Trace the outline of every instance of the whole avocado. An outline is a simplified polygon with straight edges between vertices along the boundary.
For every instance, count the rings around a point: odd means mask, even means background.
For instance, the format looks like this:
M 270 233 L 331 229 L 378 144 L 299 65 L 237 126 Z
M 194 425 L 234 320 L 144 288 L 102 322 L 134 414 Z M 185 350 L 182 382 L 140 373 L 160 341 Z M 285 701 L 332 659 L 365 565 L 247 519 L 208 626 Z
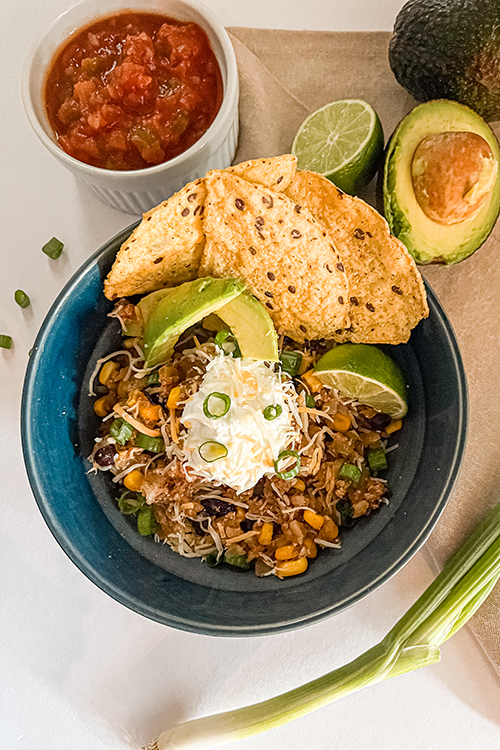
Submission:
M 488 121 L 500 119 L 500 0 L 408 0 L 397 16 L 389 49 L 389 62 L 396 79 L 417 101 L 424 102 L 433 99 L 452 99 L 467 105 Z

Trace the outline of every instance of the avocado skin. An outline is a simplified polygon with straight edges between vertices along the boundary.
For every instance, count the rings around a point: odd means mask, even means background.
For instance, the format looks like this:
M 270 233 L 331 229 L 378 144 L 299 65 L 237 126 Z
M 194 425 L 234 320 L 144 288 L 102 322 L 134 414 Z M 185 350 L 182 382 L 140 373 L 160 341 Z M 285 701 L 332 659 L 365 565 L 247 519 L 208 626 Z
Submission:
M 496 161 L 500 162 L 500 148 L 491 128 L 471 109 L 455 101 L 435 100 L 417 106 L 399 123 L 387 145 L 382 183 L 384 214 L 392 234 L 402 241 L 416 262 L 421 265 L 436 263 L 449 265 L 457 263 L 472 255 L 485 241 L 493 229 L 500 210 L 500 168 L 489 199 L 481 209 L 475 218 L 448 226 L 438 224 L 426 217 L 416 200 L 411 181 L 411 165 L 415 149 L 423 138 L 432 133 L 451 131 L 469 131 L 477 133 L 489 143 Z
M 496 0 L 410 0 L 403 7 L 396 18 L 393 35 L 389 47 L 389 63 L 398 82 L 418 101 L 423 102 L 433 99 L 453 99 L 470 107 L 487 121 L 500 119 L 500 66 L 498 62 L 500 54 L 500 3 Z

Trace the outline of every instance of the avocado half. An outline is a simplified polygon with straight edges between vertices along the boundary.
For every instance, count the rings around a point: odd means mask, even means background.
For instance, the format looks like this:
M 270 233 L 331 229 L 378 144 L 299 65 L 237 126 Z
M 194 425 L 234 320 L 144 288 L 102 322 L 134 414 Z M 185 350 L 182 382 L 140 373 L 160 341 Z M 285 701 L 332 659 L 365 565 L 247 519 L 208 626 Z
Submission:
M 383 177 L 383 195 L 384 213 L 392 234 L 403 242 L 417 263 L 422 264 L 437 263 L 454 264 L 468 257 L 482 245 L 491 232 L 500 211 L 500 168 L 496 173 L 496 178 L 484 201 L 476 214 L 457 223 L 445 224 L 432 220 L 422 209 L 416 197 L 412 177 L 412 163 L 417 148 L 426 137 L 439 133 L 456 132 L 471 132 L 479 135 L 488 143 L 497 165 L 500 161 L 500 149 L 494 134 L 485 121 L 469 108 L 454 101 L 446 100 L 435 100 L 415 107 L 400 123 L 394 132 L 387 146 Z

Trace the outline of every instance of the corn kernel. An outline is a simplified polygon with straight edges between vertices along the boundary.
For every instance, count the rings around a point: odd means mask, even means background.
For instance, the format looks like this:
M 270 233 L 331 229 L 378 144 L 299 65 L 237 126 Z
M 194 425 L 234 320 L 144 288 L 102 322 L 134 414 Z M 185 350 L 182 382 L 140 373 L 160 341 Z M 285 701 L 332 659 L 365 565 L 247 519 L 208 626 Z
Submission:
M 304 492 L 306 488 L 306 486 L 303 480 L 299 478 L 295 480 L 294 485 L 294 489 L 295 489 L 300 492 Z
M 306 571 L 308 566 L 308 561 L 306 557 L 302 557 L 295 560 L 289 560 L 284 562 L 280 565 L 276 567 L 275 572 L 277 576 L 281 578 L 300 574 Z
M 167 407 L 170 409 L 175 409 L 177 405 L 179 398 L 181 390 L 179 386 L 176 386 L 171 389 L 167 401 Z
M 94 404 L 94 411 L 96 415 L 102 418 L 110 414 L 112 410 L 112 407 L 110 403 L 107 395 L 96 400 Z
M 107 383 L 113 373 L 118 370 L 118 364 L 111 360 L 104 363 L 100 371 L 99 376 L 99 382 L 103 385 L 107 385 Z
M 339 532 L 338 527 L 335 523 L 330 517 L 325 515 L 324 517 L 324 523 L 321 529 L 321 534 L 319 534 L 319 538 L 332 542 L 338 537 Z
M 304 380 L 309 387 L 313 393 L 317 393 L 321 391 L 323 387 L 323 385 L 319 379 L 315 376 L 313 370 L 310 370 L 302 375 L 301 376 L 302 380 Z
M 137 339 L 135 338 L 126 338 L 123 343 L 125 348 L 130 349 L 134 347 L 137 341 Z
M 333 418 L 333 426 L 336 431 L 341 432 L 346 432 L 350 429 L 352 425 L 351 420 L 349 416 L 338 411 Z
M 310 537 L 306 537 L 303 544 L 307 551 L 305 556 L 308 558 L 315 558 L 317 555 L 317 547 L 314 541 Z
M 258 543 L 264 546 L 270 544 L 273 536 L 274 527 L 272 522 L 264 522 L 258 538 Z
M 162 415 L 162 409 L 160 405 L 155 405 L 145 401 L 140 403 L 139 409 L 139 413 L 142 418 L 153 422 L 157 422 Z
M 325 522 L 325 519 L 320 515 L 310 510 L 305 510 L 303 514 L 303 520 L 313 528 L 317 530 L 321 529 Z
M 296 546 L 292 544 L 290 544 L 277 548 L 275 552 L 275 556 L 276 560 L 280 560 L 281 561 L 285 560 L 289 560 L 297 557 L 298 553 L 298 550 Z
M 240 523 L 245 520 L 246 515 L 244 509 L 240 507 L 237 507 L 236 511 L 235 518 Z
M 135 469 L 126 475 L 123 481 L 126 488 L 132 491 L 140 491 L 144 480 L 144 475 L 139 469 Z
M 402 421 L 401 419 L 397 419 L 392 421 L 385 430 L 386 434 L 391 434 L 401 429 L 402 427 Z

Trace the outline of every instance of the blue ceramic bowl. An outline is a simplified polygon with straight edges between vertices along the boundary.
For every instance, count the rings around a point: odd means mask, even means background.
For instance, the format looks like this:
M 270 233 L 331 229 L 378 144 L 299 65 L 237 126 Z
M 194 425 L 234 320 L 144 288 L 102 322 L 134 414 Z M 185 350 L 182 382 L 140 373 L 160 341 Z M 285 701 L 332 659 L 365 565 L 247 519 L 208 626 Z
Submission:
M 140 537 L 128 517 L 120 513 L 113 498 L 116 492 L 107 473 L 89 474 L 89 456 L 98 421 L 88 394 L 88 379 L 97 358 L 115 349 L 120 337 L 118 322 L 107 317 L 112 305 L 103 296 L 102 283 L 120 246 L 136 225 L 119 233 L 84 264 L 65 287 L 48 314 L 39 332 L 27 371 L 22 402 L 22 442 L 27 471 L 39 508 L 57 541 L 80 570 L 101 589 L 131 609 L 154 620 L 178 628 L 204 634 L 242 636 L 275 633 L 312 623 L 342 610 L 367 595 L 401 569 L 424 543 L 444 508 L 455 481 L 465 444 L 467 413 L 466 380 L 454 333 L 431 289 L 427 287 L 431 315 L 416 327 L 408 344 L 387 348 L 403 369 L 410 386 L 411 401 L 408 415 L 398 437 L 399 449 L 391 454 L 387 477 L 393 493 L 389 504 L 345 532 L 342 550 L 324 550 L 302 576 L 287 579 L 263 578 L 231 569 L 211 569 L 199 561 L 183 558 L 152 539 Z

